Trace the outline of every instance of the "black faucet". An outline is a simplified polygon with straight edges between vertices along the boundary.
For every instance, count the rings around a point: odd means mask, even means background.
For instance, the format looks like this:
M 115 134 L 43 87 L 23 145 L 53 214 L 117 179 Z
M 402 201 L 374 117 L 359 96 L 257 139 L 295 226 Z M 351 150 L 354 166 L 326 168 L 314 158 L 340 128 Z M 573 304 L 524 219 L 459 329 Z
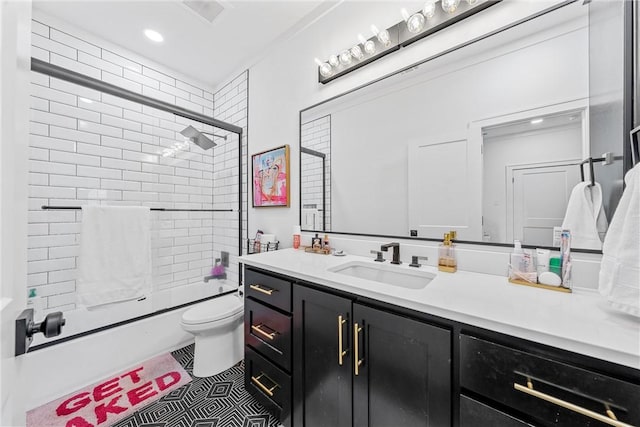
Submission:
M 400 260 L 400 244 L 395 242 L 391 242 L 393 243 L 386 244 L 381 246 L 381 251 L 387 252 L 388 248 L 392 247 L 393 249 L 393 258 L 391 262 L 391 264 L 396 264 L 398 265 L 403 263 Z

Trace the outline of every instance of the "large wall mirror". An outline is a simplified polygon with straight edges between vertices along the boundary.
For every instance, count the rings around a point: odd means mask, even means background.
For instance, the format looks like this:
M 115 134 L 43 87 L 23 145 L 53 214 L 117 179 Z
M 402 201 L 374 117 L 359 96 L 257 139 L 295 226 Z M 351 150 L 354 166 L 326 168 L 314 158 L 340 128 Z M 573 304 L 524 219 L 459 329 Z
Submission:
M 621 45 L 598 58 L 594 53 L 594 22 L 590 25 L 590 6 L 576 1 L 406 70 L 300 112 L 301 175 L 301 223 L 304 230 L 439 239 L 452 228 L 458 231 L 458 240 L 506 244 L 518 239 L 529 245 L 553 247 L 553 229 L 563 224 L 571 191 L 578 183 L 591 181 L 589 164 L 579 166 L 586 159 L 593 158 L 593 179 L 601 188 L 603 211 L 599 224 L 602 238 L 606 229 L 604 218 L 610 220 L 622 190 L 624 130 L 622 92 L 623 83 L 622 30 L 604 23 L 597 36 Z M 590 76 L 606 66 L 610 70 L 603 89 Z M 605 11 L 606 23 L 623 16 L 621 8 Z M 596 250 L 602 249 L 598 242 L 575 247 Z M 600 161 L 606 152 L 608 161 Z

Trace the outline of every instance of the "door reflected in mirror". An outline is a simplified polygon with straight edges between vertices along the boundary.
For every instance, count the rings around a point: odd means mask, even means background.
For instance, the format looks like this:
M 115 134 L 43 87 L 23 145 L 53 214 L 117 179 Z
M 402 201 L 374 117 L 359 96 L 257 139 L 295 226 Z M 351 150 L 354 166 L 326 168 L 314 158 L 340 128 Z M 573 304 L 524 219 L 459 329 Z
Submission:
M 553 228 L 562 226 L 571 191 L 580 180 L 579 165 L 584 153 L 588 152 L 588 145 L 582 120 L 585 110 L 558 113 L 554 115 L 533 118 L 507 124 L 491 126 L 483 129 L 483 210 L 482 241 L 508 242 L 518 240 L 539 246 L 553 246 Z

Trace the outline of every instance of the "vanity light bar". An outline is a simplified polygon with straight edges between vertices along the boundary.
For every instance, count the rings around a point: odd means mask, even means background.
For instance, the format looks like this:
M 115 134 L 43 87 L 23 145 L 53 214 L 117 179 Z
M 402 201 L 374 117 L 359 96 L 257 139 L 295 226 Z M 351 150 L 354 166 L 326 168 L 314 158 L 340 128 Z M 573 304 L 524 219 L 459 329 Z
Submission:
M 331 56 L 324 62 L 318 61 L 318 82 L 325 84 L 384 56 L 406 46 L 471 16 L 489 7 L 498 3 L 503 0 L 489 0 L 461 1 L 453 12 L 445 12 L 441 6 L 441 0 L 437 0 L 435 4 L 435 11 L 424 19 L 424 25 L 419 31 L 411 32 L 407 21 L 403 20 L 388 28 L 379 32 L 365 42 L 373 41 L 375 49 L 371 54 L 364 50 L 365 43 L 360 39 L 360 43 L 348 49 L 342 50 L 340 54 Z M 380 32 L 383 37 L 386 30 L 390 40 L 384 45 L 381 41 Z M 419 11 L 409 16 L 409 19 L 415 15 L 424 13 Z M 358 50 L 364 55 L 358 55 Z
M 380 41 L 379 37 L 375 36 L 365 40 L 365 42 L 372 42 L 375 49 L 371 54 L 366 52 L 364 48 L 364 43 L 356 45 L 360 47 L 363 56 L 359 59 L 353 56 L 352 52 L 352 48 L 344 50 L 337 56 L 339 58 L 337 63 L 332 59 L 333 55 L 325 62 L 320 64 L 318 68 L 318 82 L 325 84 L 347 73 L 357 69 L 392 52 L 400 49 L 398 25 L 394 25 L 386 30 L 388 35 L 388 42 L 385 44 Z M 350 63 L 346 64 L 340 60 L 342 56 L 350 58 Z M 328 68 L 329 73 L 323 74 Z

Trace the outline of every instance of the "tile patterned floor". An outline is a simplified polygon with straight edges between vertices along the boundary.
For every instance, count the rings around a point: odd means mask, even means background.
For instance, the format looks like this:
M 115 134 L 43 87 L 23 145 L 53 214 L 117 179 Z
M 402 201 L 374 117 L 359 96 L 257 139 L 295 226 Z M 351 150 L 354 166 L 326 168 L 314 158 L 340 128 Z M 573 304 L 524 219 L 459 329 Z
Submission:
M 262 405 L 252 398 L 244 388 L 244 367 L 243 362 L 213 377 L 198 378 L 192 376 L 193 364 L 193 345 L 174 351 L 172 354 L 193 378 L 192 382 L 172 392 L 115 424 L 111 427 L 277 427 L 279 424 L 276 419 L 269 415 Z

